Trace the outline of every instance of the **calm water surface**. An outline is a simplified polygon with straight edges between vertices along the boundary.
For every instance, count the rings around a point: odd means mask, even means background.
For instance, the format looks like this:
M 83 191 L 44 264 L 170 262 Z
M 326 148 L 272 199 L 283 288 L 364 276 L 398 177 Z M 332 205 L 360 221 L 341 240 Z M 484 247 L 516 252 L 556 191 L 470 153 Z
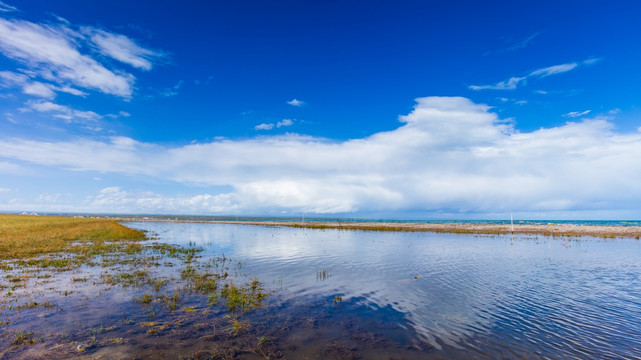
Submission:
M 224 255 L 240 261 L 244 272 L 256 277 L 274 294 L 270 299 L 270 311 L 288 315 L 292 322 L 286 339 L 290 358 L 323 357 L 322 349 L 333 357 L 426 358 L 551 358 L 641 358 L 641 242 L 633 239 L 604 240 L 593 238 L 564 239 L 541 236 L 485 236 L 449 234 L 318 230 L 252 226 L 175 223 L 128 223 L 132 227 L 156 233 L 161 241 L 178 244 L 195 244 L 205 248 L 204 257 Z M 295 321 L 304 317 L 307 322 Z
M 543 236 L 486 236 L 453 234 L 319 230 L 228 224 L 133 222 L 125 225 L 148 231 L 152 239 L 142 242 L 140 253 L 97 256 L 77 267 L 59 269 L 6 260 L 0 264 L 0 359 L 265 359 L 641 359 L 641 241 L 632 239 L 554 238 Z M 236 285 L 248 289 L 254 278 L 269 296 L 257 307 L 245 312 L 229 309 L 222 291 Z M 187 252 L 177 257 L 159 250 L 166 244 L 178 245 Z M 217 283 L 196 283 L 207 274 Z

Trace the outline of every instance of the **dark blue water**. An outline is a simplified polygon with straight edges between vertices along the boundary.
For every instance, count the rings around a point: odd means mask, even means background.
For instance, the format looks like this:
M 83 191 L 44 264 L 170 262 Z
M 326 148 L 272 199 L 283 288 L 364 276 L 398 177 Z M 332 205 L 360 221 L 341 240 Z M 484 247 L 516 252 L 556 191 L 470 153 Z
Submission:
M 485 236 L 452 234 L 316 230 L 236 225 L 173 223 L 134 223 L 128 225 L 158 234 L 161 241 L 180 244 L 196 244 L 205 248 L 205 257 L 223 254 L 242 262 L 244 271 L 259 278 L 274 293 L 272 306 L 278 311 L 290 313 L 294 329 L 283 342 L 290 343 L 288 358 L 322 358 L 319 348 L 340 359 L 356 352 L 362 357 L 438 358 L 619 359 L 641 359 L 641 242 L 633 239 L 604 240 L 595 238 L 557 239 L 544 236 Z M 337 296 L 342 297 L 337 306 L 329 306 Z M 365 328 L 371 340 L 361 335 Z M 361 329 L 352 334 L 349 329 Z

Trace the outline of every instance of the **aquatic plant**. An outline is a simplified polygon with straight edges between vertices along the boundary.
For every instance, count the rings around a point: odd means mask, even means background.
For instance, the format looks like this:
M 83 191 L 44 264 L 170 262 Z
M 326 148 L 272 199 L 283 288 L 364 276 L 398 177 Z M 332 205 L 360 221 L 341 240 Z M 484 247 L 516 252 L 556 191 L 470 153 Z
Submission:
M 38 341 L 37 340 L 33 338 L 34 333 L 32 332 L 27 332 L 20 330 L 21 331 L 17 331 L 14 335 L 14 338 L 11 343 L 13 345 L 20 345 L 33 344 Z
M 242 331 L 248 328 L 249 328 L 250 324 L 248 321 L 241 321 L 234 317 L 235 318 L 232 318 L 230 322 L 231 324 L 230 333 L 235 336 L 236 336 Z
M 220 296 L 224 301 L 227 308 L 231 313 L 238 310 L 243 313 L 260 306 L 262 302 L 267 296 L 267 294 L 263 292 L 257 279 L 253 279 L 251 283 L 245 286 L 238 286 L 230 282 L 226 283 L 221 291 Z
M 144 294 L 143 296 L 136 298 L 134 298 L 133 302 L 138 302 L 142 304 L 148 304 L 152 302 L 153 300 L 153 299 L 152 295 L 148 294 Z

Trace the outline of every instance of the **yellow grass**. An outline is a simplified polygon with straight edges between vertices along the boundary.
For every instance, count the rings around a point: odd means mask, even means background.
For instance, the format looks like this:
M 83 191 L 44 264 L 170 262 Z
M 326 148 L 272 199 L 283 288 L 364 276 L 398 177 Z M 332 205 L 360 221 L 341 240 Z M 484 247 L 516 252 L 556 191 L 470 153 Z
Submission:
M 45 216 L 9 215 L 0 214 L 0 259 L 13 259 L 34 257 L 44 254 L 60 252 L 68 249 L 72 242 L 85 240 L 102 242 L 108 240 L 112 241 L 121 240 L 141 240 L 145 238 L 144 233 L 126 227 L 111 219 L 99 219 Z

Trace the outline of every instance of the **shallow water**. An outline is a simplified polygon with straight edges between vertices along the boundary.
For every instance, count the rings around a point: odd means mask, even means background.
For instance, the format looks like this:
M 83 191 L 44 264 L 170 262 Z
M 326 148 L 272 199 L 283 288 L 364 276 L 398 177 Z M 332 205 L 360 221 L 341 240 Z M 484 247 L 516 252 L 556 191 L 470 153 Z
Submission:
M 629 239 L 605 240 L 593 238 L 553 238 L 542 236 L 484 236 L 448 234 L 317 230 L 231 225 L 156 223 L 137 223 L 130 226 L 157 232 L 165 241 L 201 244 L 211 256 L 222 253 L 243 263 L 244 271 L 255 275 L 268 287 L 279 292 L 280 301 L 296 304 L 329 301 L 337 295 L 342 296 L 341 309 L 331 314 L 328 319 L 338 321 L 351 311 L 355 321 L 367 322 L 369 317 L 380 318 L 376 335 L 386 339 L 385 326 L 400 324 L 403 331 L 395 327 L 390 337 L 412 349 L 420 349 L 435 357 L 538 358 L 640 358 L 641 351 L 641 241 Z
M 217 358 L 306 358 L 454 359 L 485 358 L 530 359 L 641 358 L 641 241 L 632 239 L 558 238 L 525 235 L 513 236 L 319 230 L 242 225 L 139 222 L 125 225 L 148 231 L 161 242 L 205 249 L 197 259 L 203 264 L 212 259 L 231 259 L 223 265 L 237 281 L 256 278 L 270 295 L 263 306 L 238 318 L 244 326 L 242 331 L 230 332 L 230 318 L 223 308 L 207 305 L 207 295 L 183 291 L 179 274 L 185 265 L 158 259 L 161 264 L 148 270 L 168 281 L 163 287 L 106 285 L 98 280 L 105 268 L 86 267 L 40 280 L 33 280 L 4 299 L 0 316 L 4 332 L 30 331 L 41 337 L 32 345 L 10 346 L 9 340 L 0 343 L 9 358 Z M 180 291 L 179 307 L 170 311 L 162 300 Z M 14 311 L 17 305 L 47 300 L 52 305 Z M 150 305 L 134 301 L 144 293 L 154 295 Z

